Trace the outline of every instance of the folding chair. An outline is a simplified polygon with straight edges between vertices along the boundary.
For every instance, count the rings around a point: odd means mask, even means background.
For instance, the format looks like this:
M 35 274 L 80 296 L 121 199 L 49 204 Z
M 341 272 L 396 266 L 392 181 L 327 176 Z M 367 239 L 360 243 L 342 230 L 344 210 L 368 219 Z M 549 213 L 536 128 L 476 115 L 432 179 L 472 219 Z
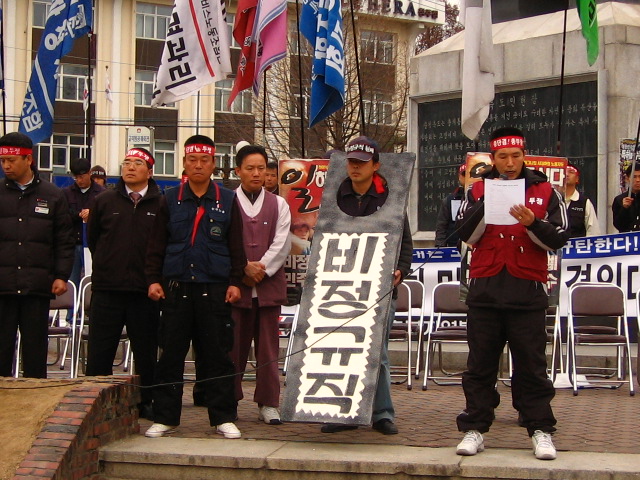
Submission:
M 584 371 L 590 383 L 596 383 L 606 384 L 611 388 L 618 388 L 624 383 L 629 383 L 630 395 L 634 395 L 634 389 L 626 305 L 626 297 L 623 290 L 616 285 L 607 283 L 576 283 L 570 287 L 568 295 L 568 324 L 567 363 L 571 365 L 573 391 L 574 395 L 578 395 L 578 370 Z M 584 347 L 599 346 L 612 346 L 616 348 L 616 367 L 577 366 L 576 346 Z M 623 379 L 628 371 L 628 380 Z M 597 317 L 595 325 L 592 317 Z
M 425 360 L 424 375 L 422 389 L 427 390 L 427 380 L 433 380 L 435 384 L 452 385 L 461 383 L 461 372 L 448 372 L 443 365 L 443 353 L 442 346 L 446 344 L 455 345 L 467 345 L 467 333 L 466 326 L 450 326 L 446 327 L 442 325 L 443 316 L 450 318 L 466 319 L 468 309 L 467 305 L 460 300 L 460 282 L 446 282 L 436 285 L 432 291 L 430 313 L 429 311 L 430 324 L 426 334 Z M 432 364 L 436 349 L 438 350 L 439 368 L 442 375 L 434 375 Z
M 77 341 L 76 334 L 77 310 L 78 303 L 77 298 L 77 290 L 75 284 L 71 281 L 67 281 L 67 291 L 63 294 L 52 299 L 50 303 L 50 325 L 48 329 L 48 340 L 55 339 L 57 343 L 56 354 L 56 359 L 49 365 L 55 365 L 60 361 L 60 370 L 65 370 L 65 355 L 70 345 L 73 352 Z M 72 361 L 69 370 L 70 378 L 76 378 L 77 373 L 75 367 Z M 71 324 L 67 324 L 65 314 L 69 310 L 72 312 L 71 317 Z M 61 350 L 61 341 L 65 340 L 64 353 Z
M 77 297 L 75 284 L 70 281 L 67 284 L 67 291 L 63 294 L 54 298 L 50 301 L 49 325 L 47 334 L 48 340 L 55 339 L 57 343 L 56 348 L 56 357 L 54 361 L 46 363 L 49 366 L 56 365 L 60 359 L 60 370 L 64 370 L 64 361 L 66 352 L 70 342 L 73 349 L 76 341 Z M 19 329 L 17 333 L 14 363 L 12 371 L 13 377 L 18 378 L 20 374 L 21 357 L 21 335 Z M 63 318 L 62 312 L 72 310 L 72 323 L 69 325 L 60 323 Z M 70 378 L 75 378 L 76 372 L 71 364 L 69 374 Z M 63 353 L 61 351 L 61 341 L 65 341 Z
M 402 283 L 397 286 L 398 294 L 396 304 L 395 318 L 390 331 L 389 340 L 394 341 L 398 340 L 407 342 L 407 354 L 406 375 L 407 389 L 412 390 L 412 361 L 413 339 L 417 335 L 418 326 L 423 322 L 424 312 L 423 306 L 425 295 L 425 290 L 424 286 L 420 281 L 412 279 L 405 279 Z M 404 380 L 397 383 L 404 383 Z
M 80 320 L 78 327 L 78 345 L 74 357 L 76 364 L 76 372 L 79 372 L 80 365 L 84 374 L 86 363 L 86 355 L 85 346 L 88 342 L 89 335 L 88 332 L 88 325 L 92 291 L 92 286 L 91 277 L 87 276 L 81 281 L 82 287 L 79 304 Z M 125 329 L 124 328 L 120 338 L 123 351 L 123 356 L 121 361 L 113 366 L 123 366 L 123 371 L 127 372 L 133 362 L 133 357 L 129 340 Z
M 282 373 L 283 376 L 286 376 L 287 371 L 292 353 L 293 347 L 293 339 L 297 326 L 300 305 L 298 303 L 294 308 L 291 321 L 291 324 L 289 328 L 289 333 L 287 347 L 283 366 Z

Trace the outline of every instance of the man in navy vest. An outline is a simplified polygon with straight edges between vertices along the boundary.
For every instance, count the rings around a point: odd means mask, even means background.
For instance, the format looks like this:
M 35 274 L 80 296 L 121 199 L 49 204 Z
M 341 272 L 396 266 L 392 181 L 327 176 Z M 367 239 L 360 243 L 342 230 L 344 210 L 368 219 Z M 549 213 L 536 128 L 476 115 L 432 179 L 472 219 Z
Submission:
M 599 235 L 600 231 L 596 214 L 593 204 L 585 194 L 580 192 L 576 188 L 580 180 L 580 171 L 575 165 L 569 164 L 566 169 L 565 198 L 569 218 L 570 232 L 570 238 Z
M 566 206 L 560 195 L 549 183 L 543 173 L 525 167 L 525 139 L 520 129 L 506 127 L 496 130 L 490 137 L 493 167 L 481 181 L 474 183 L 461 207 L 458 222 L 461 239 L 473 247 L 469 273 L 469 289 L 466 302 L 469 307 L 467 321 L 469 353 L 466 370 L 463 374 L 463 388 L 466 399 L 466 408 L 457 418 L 458 429 L 466 434 L 457 448 L 458 455 L 473 455 L 484 450 L 483 434 L 489 430 L 494 418 L 494 411 L 500 400 L 495 388 L 500 358 L 507 340 L 513 358 L 512 393 L 513 405 L 520 413 L 522 426 L 526 427 L 532 440 L 536 459 L 556 459 L 556 451 L 550 436 L 556 423 L 550 404 L 555 392 L 547 374 L 545 321 L 548 298 L 546 291 L 547 273 L 547 251 L 561 248 L 568 239 Z M 524 203 L 510 206 L 507 217 L 513 220 L 489 224 L 485 222 L 485 183 L 499 179 L 507 181 L 524 180 Z
M 246 262 L 242 245 L 242 220 L 239 214 L 234 192 L 218 185 L 210 179 L 215 169 L 215 146 L 210 137 L 195 135 L 186 140 L 183 162 L 188 181 L 166 192 L 165 201 L 158 212 L 147 251 L 145 272 L 148 284 L 148 297 L 159 302 L 162 313 L 159 335 L 160 357 L 156 368 L 153 404 L 154 424 L 144 433 L 148 437 L 160 437 L 175 431 L 180 422 L 182 402 L 184 362 L 192 340 L 195 345 L 200 363 L 210 424 L 225 438 L 241 438 L 241 433 L 234 423 L 237 417 L 237 402 L 234 395 L 234 366 L 229 355 L 233 345 L 233 324 L 230 304 L 240 300 L 239 287 Z
M 241 288 L 241 299 L 232 306 L 232 314 L 235 325 L 235 341 L 231 356 L 236 366 L 236 400 L 243 399 L 242 381 L 252 341 L 254 345 L 257 364 L 254 400 L 258 405 L 260 420 L 271 425 L 281 424 L 279 412 L 280 377 L 278 369 L 279 339 L 279 319 L 281 308 L 287 301 L 287 288 L 284 270 L 284 264 L 291 247 L 289 236 L 291 217 L 288 205 L 283 198 L 266 190 L 265 175 L 268 167 L 266 150 L 259 145 L 246 145 L 236 153 L 236 172 L 242 182 L 236 190 L 236 196 L 243 222 L 243 244 L 247 260 Z

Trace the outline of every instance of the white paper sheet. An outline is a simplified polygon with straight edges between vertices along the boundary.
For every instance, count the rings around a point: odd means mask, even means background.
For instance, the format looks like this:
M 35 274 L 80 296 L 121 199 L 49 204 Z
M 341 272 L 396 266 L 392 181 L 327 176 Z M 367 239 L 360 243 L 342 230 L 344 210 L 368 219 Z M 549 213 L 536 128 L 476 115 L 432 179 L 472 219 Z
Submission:
M 495 180 L 485 179 L 485 223 L 496 225 L 512 225 L 519 222 L 508 212 L 513 205 L 524 204 L 525 194 L 525 179 L 507 180 Z

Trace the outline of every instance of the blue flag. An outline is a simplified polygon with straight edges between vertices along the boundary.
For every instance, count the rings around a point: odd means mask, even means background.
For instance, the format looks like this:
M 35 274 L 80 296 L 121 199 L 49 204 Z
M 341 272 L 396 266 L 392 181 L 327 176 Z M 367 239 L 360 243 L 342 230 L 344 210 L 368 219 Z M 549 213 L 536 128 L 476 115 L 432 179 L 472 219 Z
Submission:
M 341 1 L 328 2 L 321 0 L 304 0 L 300 21 L 300 31 L 314 48 L 314 58 L 312 66 L 311 91 L 309 121 L 310 127 L 323 120 L 344 106 L 344 43 L 342 27 Z
M 92 0 L 52 0 L 50 5 L 43 35 L 37 54 L 22 108 L 19 131 L 30 137 L 34 145 L 50 137 L 53 129 L 53 118 L 57 81 L 57 72 L 61 58 L 72 50 L 75 39 L 82 36 L 90 31 L 92 23 Z

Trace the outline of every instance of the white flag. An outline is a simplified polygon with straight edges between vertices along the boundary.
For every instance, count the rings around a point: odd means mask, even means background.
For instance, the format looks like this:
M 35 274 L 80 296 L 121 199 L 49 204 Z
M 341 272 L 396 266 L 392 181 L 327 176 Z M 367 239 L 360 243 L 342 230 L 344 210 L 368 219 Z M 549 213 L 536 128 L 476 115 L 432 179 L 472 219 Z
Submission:
M 83 100 L 83 109 L 86 113 L 89 107 L 89 94 L 87 77 L 84 78 Z
M 108 72 L 105 75 L 105 92 L 107 101 L 112 102 L 113 102 L 112 92 L 111 89 L 110 80 Z
M 461 10 L 464 14 L 465 30 L 465 40 L 463 66 L 461 127 L 463 133 L 471 140 L 476 139 L 481 128 L 489 114 L 490 104 L 495 95 L 493 57 L 493 45 L 490 0 L 467 0 L 461 4 Z
M 205 2 L 201 0 L 184 0 L 175 3 L 168 28 L 162 59 L 158 72 L 151 105 L 155 107 L 164 104 L 176 102 L 191 95 L 208 84 L 226 79 L 231 72 L 229 31 L 226 22 L 225 0 L 213 0 Z

